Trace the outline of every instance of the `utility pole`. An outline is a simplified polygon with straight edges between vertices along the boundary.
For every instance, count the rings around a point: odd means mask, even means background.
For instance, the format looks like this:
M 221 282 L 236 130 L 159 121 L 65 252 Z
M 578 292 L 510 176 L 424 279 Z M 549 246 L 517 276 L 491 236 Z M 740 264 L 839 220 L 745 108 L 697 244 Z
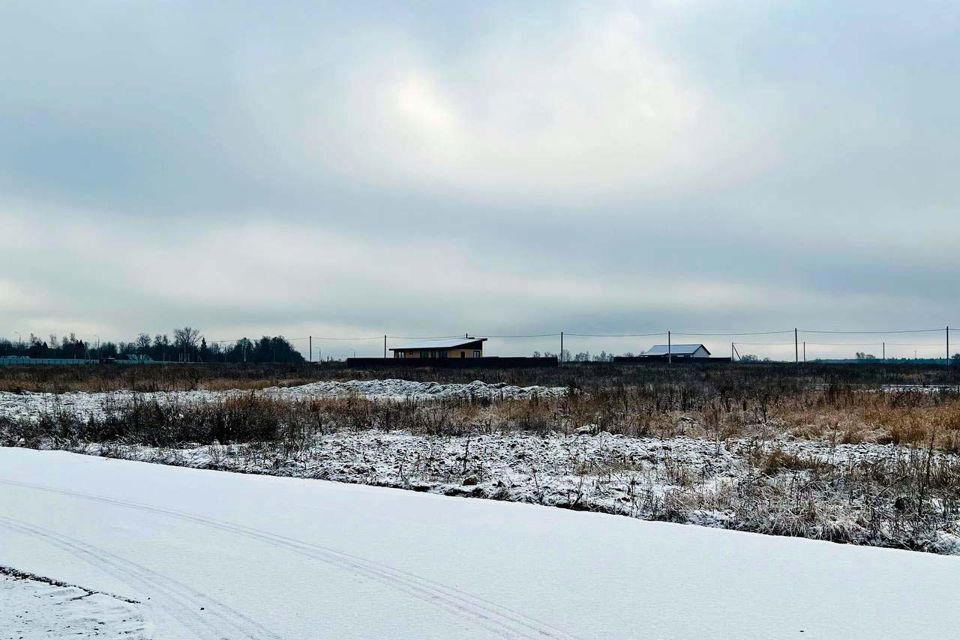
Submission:
M 886 360 L 885 343 L 886 342 L 883 342 L 882 345 L 882 359 L 885 363 Z
M 806 341 L 804 341 L 803 344 L 803 361 L 805 364 L 807 360 L 806 351 Z
M 948 366 L 950 363 L 950 329 L 948 325 L 946 328 L 946 362 Z
M 564 356 L 564 333 L 562 330 L 560 333 L 560 348 L 559 361 L 562 365 Z
M 312 336 L 309 336 L 309 362 L 312 362 L 312 352 L 313 354 L 312 345 Z
M 668 364 L 672 364 L 672 333 L 668 329 Z
M 384 339 L 383 356 L 385 360 L 387 357 L 387 336 L 388 335 L 384 334 Z
M 731 342 L 731 363 L 734 362 L 734 355 L 735 351 L 734 342 Z
M 799 347 L 798 334 L 798 330 L 799 329 L 795 328 L 795 363 L 799 368 Z

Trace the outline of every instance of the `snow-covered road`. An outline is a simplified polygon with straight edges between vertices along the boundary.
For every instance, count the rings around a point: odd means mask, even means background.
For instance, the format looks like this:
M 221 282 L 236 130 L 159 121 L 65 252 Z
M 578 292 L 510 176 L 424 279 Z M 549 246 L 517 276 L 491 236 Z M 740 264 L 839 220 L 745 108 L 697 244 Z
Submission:
M 158 638 L 738 638 L 950 638 L 960 626 L 960 558 L 771 537 L 508 503 L 458 499 L 389 489 L 306 480 L 212 472 L 27 449 L 0 449 L 0 564 L 138 600 Z

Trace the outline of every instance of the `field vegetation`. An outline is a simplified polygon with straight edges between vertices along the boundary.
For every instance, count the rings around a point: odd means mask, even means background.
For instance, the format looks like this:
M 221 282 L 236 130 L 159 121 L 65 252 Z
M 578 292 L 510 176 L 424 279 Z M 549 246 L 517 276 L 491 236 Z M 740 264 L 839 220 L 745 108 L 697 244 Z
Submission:
M 22 368 L 0 370 L 0 389 L 8 391 L 66 391 L 240 389 L 205 403 L 137 397 L 84 418 L 53 407 L 35 421 L 0 418 L 0 445 L 48 447 L 209 468 L 312 477 L 543 504 L 769 533 L 960 554 L 960 367 L 867 364 L 846 366 L 761 364 L 621 366 L 587 363 L 553 369 L 352 371 L 336 366 L 182 366 Z M 567 388 L 567 393 L 515 399 L 461 397 L 438 400 L 382 400 L 357 396 L 288 398 L 258 393 L 258 389 L 326 380 L 382 379 L 392 377 L 444 382 L 483 381 Z
M 137 404 L 130 408 L 131 416 L 109 418 L 130 425 L 120 431 L 143 429 L 144 433 L 164 433 L 175 442 L 181 433 L 202 434 L 208 425 L 229 420 L 261 425 L 266 415 L 278 425 L 315 424 L 344 424 L 359 428 L 396 429 L 439 435 L 516 430 L 530 432 L 572 432 L 588 424 L 600 431 L 631 436 L 728 438 L 779 435 L 844 443 L 932 444 L 935 448 L 960 453 L 960 366 L 858 364 L 854 365 L 789 365 L 770 363 L 731 365 L 666 365 L 620 366 L 611 364 L 586 363 L 546 369 L 484 370 L 415 369 L 351 370 L 337 364 L 274 365 L 120 365 L 64 367 L 0 367 L 0 391 L 61 393 L 130 390 L 141 392 L 238 389 L 248 390 L 299 385 L 317 381 L 397 378 L 445 383 L 483 382 L 564 387 L 571 391 L 564 396 L 490 402 L 466 399 L 436 403 L 388 403 L 359 399 L 320 399 L 308 402 L 283 402 L 254 397 L 204 405 L 152 411 Z M 144 412 L 153 417 L 145 424 Z

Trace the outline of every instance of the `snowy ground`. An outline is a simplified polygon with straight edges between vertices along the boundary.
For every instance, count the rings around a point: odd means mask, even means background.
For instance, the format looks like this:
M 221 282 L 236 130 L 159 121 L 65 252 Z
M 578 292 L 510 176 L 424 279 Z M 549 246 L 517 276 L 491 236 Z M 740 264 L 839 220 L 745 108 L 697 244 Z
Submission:
M 34 640 L 71 637 L 138 640 L 152 637 L 141 614 L 141 604 L 128 599 L 0 568 L 0 640 Z
M 534 435 L 522 430 L 454 437 L 368 429 L 362 418 L 359 431 L 345 429 L 334 414 L 322 431 L 292 429 L 279 440 L 224 446 L 218 444 L 172 449 L 79 440 L 49 430 L 47 437 L 7 438 L 6 442 L 42 448 L 65 448 L 96 455 L 201 468 L 319 479 L 597 511 L 641 518 L 960 555 L 960 457 L 938 451 L 925 460 L 919 448 L 866 443 L 845 445 L 790 437 L 774 428 L 759 427 L 753 436 L 716 441 L 702 438 L 640 438 L 598 433 L 592 425 L 581 426 L 576 434 L 553 432 Z M 258 391 L 135 393 L 0 394 L 0 415 L 28 424 L 44 412 L 63 412 L 98 418 L 141 397 L 184 408 L 186 404 L 215 402 L 235 394 L 257 393 L 263 396 L 290 399 L 354 396 L 392 402 L 450 398 L 520 398 L 567 394 L 564 387 L 519 387 L 487 383 L 445 384 L 390 380 L 317 383 Z M 921 471 L 927 462 L 935 462 L 932 473 Z
M 960 385 L 918 385 L 901 384 L 897 385 L 882 385 L 881 390 L 885 392 L 892 393 L 960 393 Z
M 315 398 L 353 396 L 379 400 L 476 399 L 517 399 L 565 395 L 568 390 L 564 387 L 547 387 L 537 386 L 523 387 L 477 381 L 465 384 L 447 384 L 389 379 L 319 382 L 290 387 L 274 387 L 255 392 L 268 397 L 297 400 Z M 122 407 L 137 399 L 184 404 L 209 402 L 232 396 L 252 392 L 235 390 L 221 391 L 194 390 L 196 391 L 144 392 L 121 391 L 96 393 L 74 392 L 57 394 L 28 392 L 22 393 L 0 392 L 0 417 L 8 417 L 17 420 L 36 420 L 41 413 L 60 411 L 73 413 L 84 419 L 90 416 L 102 418 L 106 412 Z
M 487 498 L 587 510 L 641 518 L 915 549 L 960 555 L 960 526 L 952 504 L 931 493 L 925 522 L 909 523 L 893 504 L 902 493 L 914 491 L 909 482 L 899 488 L 890 483 L 881 488 L 856 472 L 902 476 L 923 452 L 903 446 L 868 444 L 832 444 L 800 439 L 730 439 L 720 442 L 691 438 L 637 438 L 605 433 L 533 435 L 515 432 L 462 437 L 418 435 L 400 431 L 361 430 L 318 434 L 302 442 L 198 446 L 178 449 L 92 444 L 79 449 L 88 454 L 188 467 L 307 478 L 408 489 L 445 495 Z M 763 462 L 774 454 L 784 456 L 794 467 L 769 472 Z M 932 462 L 947 465 L 960 463 L 955 455 L 935 454 Z
M 960 624 L 959 558 L 742 533 L 484 500 L 462 500 L 382 488 L 286 478 L 219 473 L 45 451 L 0 448 L 0 564 L 140 600 L 158 639 L 207 638 L 575 638 L 766 639 L 795 638 L 916 640 L 953 637 Z M 0 632 L 9 636 L 16 621 L 0 617 Z

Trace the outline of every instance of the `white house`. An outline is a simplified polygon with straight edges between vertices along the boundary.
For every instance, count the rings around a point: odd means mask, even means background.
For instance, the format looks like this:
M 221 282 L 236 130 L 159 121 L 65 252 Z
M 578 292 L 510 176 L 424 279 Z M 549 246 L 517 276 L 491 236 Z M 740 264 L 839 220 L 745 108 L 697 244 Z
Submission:
M 663 344 L 661 345 L 655 345 L 648 350 L 642 353 L 640 357 L 648 357 L 661 359 L 670 356 L 674 358 L 686 359 L 697 358 L 709 358 L 711 354 L 707 348 L 702 344 L 674 344 L 670 346 Z

